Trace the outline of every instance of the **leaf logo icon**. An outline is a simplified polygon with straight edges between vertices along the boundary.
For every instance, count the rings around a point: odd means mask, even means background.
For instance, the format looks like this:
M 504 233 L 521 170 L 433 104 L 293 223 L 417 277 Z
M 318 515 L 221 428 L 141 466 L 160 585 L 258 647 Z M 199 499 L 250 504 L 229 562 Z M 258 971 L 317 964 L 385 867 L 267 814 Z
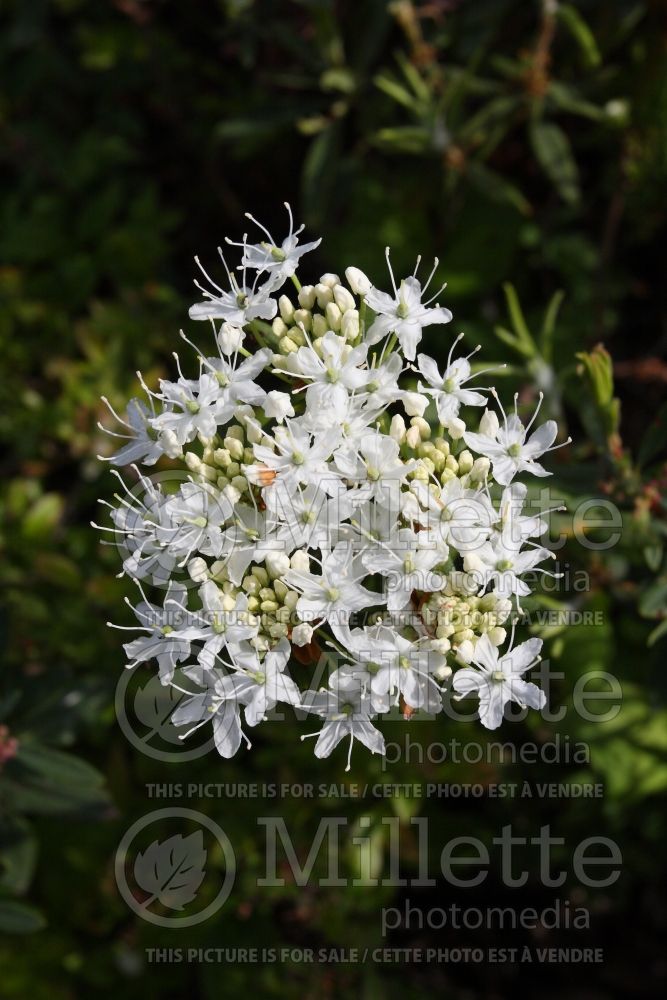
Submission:
M 138 886 L 149 894 L 149 898 L 142 903 L 142 909 L 147 908 L 156 900 L 169 909 L 180 910 L 195 897 L 204 877 L 207 852 L 204 847 L 202 830 L 199 830 L 185 837 L 180 834 L 175 835 L 162 842 L 156 840 L 143 852 L 138 853 L 134 863 L 134 877 Z
M 134 701 L 134 711 L 138 720 L 148 729 L 148 733 L 142 738 L 143 742 L 150 740 L 153 736 L 158 735 L 169 743 L 181 746 L 177 731 L 171 722 L 171 715 L 183 699 L 183 695 L 174 688 L 163 686 L 155 676 L 145 686 L 137 691 Z

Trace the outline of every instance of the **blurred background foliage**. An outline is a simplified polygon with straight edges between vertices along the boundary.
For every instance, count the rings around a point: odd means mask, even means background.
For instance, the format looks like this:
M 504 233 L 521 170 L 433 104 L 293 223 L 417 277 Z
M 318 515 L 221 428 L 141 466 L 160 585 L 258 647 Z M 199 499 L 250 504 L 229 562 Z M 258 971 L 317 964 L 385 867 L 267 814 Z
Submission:
M 244 995 L 250 983 L 264 996 L 425 995 L 499 997 L 539 989 L 543 996 L 619 997 L 656 995 L 666 969 L 658 948 L 667 909 L 657 889 L 666 872 L 664 799 L 667 783 L 665 489 L 667 300 L 664 282 L 667 163 L 667 11 L 661 0 L 423 0 L 204 0 L 189 4 L 157 0 L 5 0 L 0 5 L 0 338 L 2 673 L 0 681 L 0 913 L 1 997 L 59 1000 L 91 996 L 160 997 Z M 255 817 L 271 808 L 260 801 L 190 803 L 220 821 L 244 860 L 234 893 L 222 913 L 182 941 L 135 918 L 116 894 L 113 849 L 132 821 L 150 811 L 146 782 L 343 779 L 339 754 L 317 767 L 291 726 L 267 732 L 251 753 L 224 764 L 211 757 L 175 766 L 150 760 L 128 745 L 114 721 L 113 695 L 123 662 L 118 634 L 108 634 L 104 620 L 118 619 L 125 584 L 116 579 L 117 553 L 101 547 L 88 522 L 113 485 L 95 455 L 109 446 L 97 428 L 103 393 L 119 408 L 136 389 L 137 367 L 151 380 L 167 372 L 192 293 L 193 253 L 212 259 L 224 234 L 240 235 L 245 209 L 279 230 L 285 198 L 313 233 L 325 236 L 307 277 L 354 263 L 383 283 L 383 246 L 392 244 L 397 270 L 412 269 L 415 252 L 437 257 L 457 326 L 484 346 L 485 361 L 507 360 L 505 387 L 529 404 L 537 384 L 576 444 L 559 455 L 554 486 L 572 507 L 584 497 L 606 496 L 623 510 L 623 537 L 613 549 L 587 550 L 575 543 L 571 516 L 560 519 L 569 584 L 580 570 L 589 573 L 589 590 L 537 596 L 535 604 L 601 611 L 605 624 L 552 630 L 551 659 L 562 675 L 551 696 L 567 708 L 577 678 L 591 669 L 612 671 L 624 685 L 623 711 L 608 725 L 586 723 L 569 712 L 560 724 L 533 720 L 502 733 L 507 741 L 589 740 L 591 764 L 467 766 L 399 761 L 385 769 L 356 753 L 352 778 L 361 781 L 605 781 L 604 799 L 552 801 L 303 801 L 289 804 L 294 841 L 305 852 L 322 813 L 373 817 L 377 858 L 383 857 L 381 816 L 399 815 L 415 865 L 414 812 L 430 817 L 435 863 L 440 843 L 466 833 L 489 838 L 508 822 L 531 833 L 547 822 L 570 843 L 604 832 L 622 844 L 626 870 L 616 886 L 590 895 L 568 883 L 569 899 L 593 909 L 591 932 L 545 931 L 538 944 L 606 946 L 605 967 L 339 967 L 147 966 L 146 946 L 380 944 L 378 910 L 403 898 L 388 889 L 256 889 L 262 859 Z M 539 905 L 545 892 L 535 882 L 511 891 L 492 876 L 480 892 L 461 895 L 464 904 Z M 429 929 L 395 936 L 403 946 L 517 943 L 516 937 Z M 462 735 L 442 721 L 408 729 L 419 744 Z M 418 906 L 444 905 L 457 897 L 449 886 L 409 893 Z M 426 347 L 441 358 L 450 344 L 433 333 Z M 388 739 L 404 739 L 406 724 L 388 723 Z

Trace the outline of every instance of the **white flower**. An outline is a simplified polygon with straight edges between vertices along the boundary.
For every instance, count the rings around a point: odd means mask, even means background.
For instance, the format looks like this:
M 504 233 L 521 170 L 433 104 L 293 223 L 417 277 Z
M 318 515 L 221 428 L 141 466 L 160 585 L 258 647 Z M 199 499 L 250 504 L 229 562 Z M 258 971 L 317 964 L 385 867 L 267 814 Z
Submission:
M 142 401 L 136 398 L 131 400 L 127 406 L 127 420 L 123 420 L 113 409 L 105 396 L 101 398 L 117 421 L 123 425 L 130 433 L 126 434 L 110 431 L 98 422 L 101 430 L 113 437 L 125 439 L 129 442 L 114 455 L 109 457 L 98 456 L 101 461 L 107 461 L 114 465 L 120 466 L 140 462 L 149 466 L 154 464 L 165 451 L 161 440 L 154 432 L 150 424 L 150 419 L 154 415 Z
M 391 547 L 386 544 L 372 546 L 362 553 L 361 558 L 363 563 L 370 572 L 379 573 L 386 578 L 386 593 L 387 609 L 391 612 L 400 611 L 409 606 L 413 592 L 431 593 L 442 589 L 444 582 L 442 575 L 433 571 L 434 567 L 446 558 L 447 553 L 436 549 L 425 549 L 420 547 L 418 535 L 409 528 L 404 528 L 399 530 L 393 538 Z
M 245 706 L 245 718 L 248 725 L 253 727 L 265 719 L 266 713 L 276 706 L 279 701 L 298 706 L 301 700 L 300 692 L 293 680 L 284 671 L 290 655 L 290 644 L 283 639 L 274 649 L 268 651 L 261 663 L 257 652 L 249 646 L 234 654 L 233 661 L 238 673 L 233 675 L 236 679 L 238 696 Z
M 248 738 L 241 726 L 257 727 L 280 701 L 321 717 L 314 753 L 324 758 L 343 738 L 358 739 L 374 753 L 384 753 L 384 739 L 372 719 L 400 707 L 405 716 L 442 712 L 442 682 L 449 679 L 458 695 L 477 693 L 483 725 L 497 727 L 509 700 L 541 708 L 545 696 L 522 678 L 539 652 L 540 640 L 532 639 L 505 653 L 507 618 L 534 584 L 529 571 L 557 577 L 539 565 L 554 554 L 534 540 L 545 534 L 547 511 L 530 511 L 520 473 L 548 474 L 536 460 L 552 448 L 557 430 L 552 420 L 534 432 L 517 417 L 485 410 L 474 432 L 460 416 L 462 406 L 484 407 L 487 387 L 475 388 L 468 357 L 453 359 L 453 342 L 442 375 L 434 358 L 416 352 L 425 326 L 449 322 L 452 314 L 425 296 L 438 262 L 422 288 L 416 271 L 397 285 L 389 265 L 393 294 L 379 292 L 358 268 L 346 268 L 347 289 L 336 274 L 327 271 L 316 284 L 301 284 L 294 276 L 302 256 L 321 241 L 300 245 L 288 205 L 289 233 L 280 243 L 259 223 L 266 240 L 231 244 L 242 251 L 223 289 L 208 279 L 191 317 L 211 320 L 218 355 L 210 357 L 181 333 L 197 357 L 192 379 L 184 375 L 176 355 L 177 380 L 162 380 L 156 393 L 143 386 L 149 402 L 131 401 L 119 428 L 120 450 L 108 460 L 112 465 L 130 464 L 139 481 L 128 486 L 114 467 L 111 471 L 124 487 L 106 527 L 123 557 L 123 571 L 140 586 L 137 636 L 124 646 L 131 666 L 156 659 L 160 678 L 184 696 L 171 718 L 191 732 L 211 722 L 218 753 L 230 758 Z M 183 477 L 175 491 L 142 473 L 136 463 L 151 466 L 164 455 L 179 462 Z M 167 591 L 163 606 L 152 604 L 141 588 L 143 579 Z M 433 399 L 443 431 L 433 437 L 424 413 Z M 198 588 L 197 610 L 189 607 L 184 581 Z M 294 681 L 286 667 L 292 653 L 298 662 Z M 298 293 L 277 291 L 291 277 Z M 422 379 L 413 390 L 410 371 Z
M 265 414 L 269 419 L 274 419 L 281 425 L 286 417 L 294 417 L 295 413 L 290 395 L 288 393 L 276 390 L 272 390 L 267 393 L 266 398 L 262 406 Z
M 475 452 L 491 459 L 494 478 L 502 485 L 507 486 L 519 472 L 526 471 L 540 477 L 551 475 L 535 460 L 543 454 L 555 449 L 551 447 L 556 437 L 558 428 L 555 421 L 549 420 L 542 425 L 527 439 L 527 434 L 539 411 L 539 402 L 534 415 L 525 428 L 516 412 L 507 417 L 503 411 L 503 425 L 492 411 L 486 411 L 484 426 L 479 433 L 467 432 L 463 434 L 465 444 Z
M 246 283 L 244 270 L 242 283 L 238 282 L 236 278 L 229 270 L 221 251 L 219 251 L 230 285 L 230 291 L 224 290 L 213 281 L 205 271 L 197 257 L 194 258 L 202 273 L 215 292 L 211 292 L 195 280 L 195 284 L 205 296 L 205 301 L 197 303 L 190 308 L 189 315 L 192 320 L 210 320 L 221 319 L 236 327 L 241 327 L 255 319 L 272 320 L 277 312 L 277 303 L 271 296 L 283 282 L 280 276 L 271 277 L 262 285 L 257 283 L 261 273 L 258 273 L 252 286 Z
M 438 306 L 430 307 L 430 303 L 436 298 L 438 293 L 426 302 L 422 304 L 422 296 L 426 290 L 437 265 L 438 260 L 423 290 L 415 274 L 403 280 L 397 288 L 389 260 L 389 248 L 387 248 L 386 255 L 393 288 L 393 297 L 374 288 L 370 289 L 366 295 L 366 301 L 376 314 L 376 318 L 366 334 L 367 343 L 374 344 L 392 332 L 397 335 L 405 356 L 409 360 L 415 360 L 416 348 L 422 337 L 422 330 L 429 325 L 438 324 L 445 324 L 451 321 L 452 315 L 448 309 Z
M 312 622 L 321 619 L 334 622 L 345 622 L 351 613 L 371 606 L 385 603 L 383 596 L 364 587 L 360 582 L 366 575 L 348 543 L 341 542 L 330 552 L 322 554 L 321 575 L 291 568 L 285 576 L 285 584 L 302 594 L 295 607 L 302 621 Z
M 172 556 L 184 557 L 182 565 L 185 565 L 195 551 L 205 555 L 219 556 L 222 550 L 222 526 L 231 518 L 233 511 L 232 504 L 222 493 L 195 483 L 186 483 L 181 486 L 179 493 L 168 499 L 165 505 L 165 510 L 169 520 L 169 526 L 161 525 L 157 531 L 157 537 Z
M 454 345 L 452 345 L 444 375 L 440 375 L 436 362 L 430 357 L 421 353 L 417 359 L 419 369 L 431 388 L 423 388 L 420 382 L 420 389 L 433 397 L 440 423 L 447 427 L 453 418 L 457 417 L 461 405 L 484 406 L 486 402 L 485 397 L 480 392 L 462 387 L 474 377 L 471 373 L 471 366 L 467 358 L 459 358 L 452 362 L 451 358 Z
M 499 651 L 490 641 L 487 635 L 483 635 L 478 639 L 470 660 L 478 669 L 467 667 L 456 671 L 451 684 L 461 697 L 477 693 L 479 700 L 479 718 L 487 729 L 496 729 L 501 725 L 505 705 L 512 700 L 522 707 L 543 708 L 546 703 L 546 696 L 534 683 L 523 680 L 522 675 L 539 661 L 542 639 L 532 638 L 515 647 L 511 652 L 500 655 Z
M 311 382 L 307 391 L 308 404 L 315 408 L 328 405 L 344 404 L 348 390 L 353 391 L 361 388 L 369 380 L 369 371 L 361 367 L 366 361 L 368 345 L 364 344 L 352 349 L 344 339 L 329 331 L 317 341 L 317 351 L 311 346 L 300 347 L 296 352 L 288 356 L 279 371 L 295 374 Z
M 321 484 L 323 489 L 331 490 L 337 477 L 327 466 L 327 460 L 337 443 L 337 435 L 331 435 L 329 439 L 323 436 L 314 437 L 295 421 L 286 422 L 286 426 L 276 428 L 273 438 L 264 437 L 275 446 L 275 451 L 267 445 L 254 445 L 253 450 L 257 463 L 243 467 L 250 481 L 264 487 L 269 486 L 275 481 L 295 489 L 298 484 Z
M 354 739 L 360 740 L 372 753 L 384 754 L 385 750 L 384 736 L 374 727 L 370 720 L 373 711 L 369 695 L 354 678 L 339 680 L 334 689 L 305 692 L 302 699 L 302 707 L 310 713 L 318 715 L 325 720 L 323 727 L 317 733 L 302 735 L 302 740 L 310 736 L 317 736 L 314 753 L 319 758 L 327 758 L 342 739 L 349 735 L 350 739 L 345 771 L 349 771 L 351 766 L 351 754 Z
M 400 458 L 400 446 L 393 438 L 378 431 L 369 432 L 363 434 L 358 442 L 351 440 L 342 445 L 335 453 L 334 460 L 338 469 L 350 482 L 366 483 L 368 491 L 367 496 L 381 501 L 392 493 L 392 487 L 404 481 L 415 466 L 415 461 L 405 462 Z
M 412 482 L 411 487 L 421 506 L 416 512 L 417 522 L 427 530 L 430 544 L 438 547 L 451 545 L 461 554 L 475 549 L 488 539 L 493 523 L 498 519 L 486 494 L 480 491 L 465 488 L 459 479 L 454 478 L 447 481 L 439 491 L 429 488 L 422 482 Z
M 215 583 L 209 580 L 200 587 L 199 594 L 203 607 L 202 612 L 196 616 L 196 623 L 199 627 L 197 641 L 205 643 L 197 656 L 199 664 L 211 670 L 215 665 L 218 655 L 226 646 L 231 656 L 240 643 L 256 636 L 259 628 L 258 624 L 251 621 L 247 606 L 247 598 L 245 594 L 237 594 L 236 598 L 226 598 Z
M 127 665 L 132 669 L 139 663 L 154 659 L 158 662 L 161 683 L 166 685 L 171 682 L 177 664 L 186 660 L 190 656 L 191 644 L 197 637 L 198 632 L 191 613 L 185 608 L 186 592 L 184 585 L 171 581 L 164 600 L 163 609 L 153 604 L 144 598 L 133 610 L 137 618 L 143 624 L 135 630 L 146 631 L 146 635 L 124 644 L 124 651 L 131 662 Z
M 261 272 L 268 272 L 272 278 L 281 284 L 294 275 L 303 255 L 317 248 L 321 244 L 321 239 L 299 246 L 298 238 L 304 228 L 303 224 L 295 231 L 292 212 L 289 204 L 285 202 L 289 220 L 289 234 L 279 243 L 275 241 L 269 230 L 254 218 L 250 213 L 246 213 L 246 217 L 256 224 L 266 235 L 267 240 L 255 245 L 248 245 L 245 241 L 241 244 L 234 243 L 230 240 L 225 240 L 229 245 L 242 247 L 243 251 L 241 266 L 251 268 Z

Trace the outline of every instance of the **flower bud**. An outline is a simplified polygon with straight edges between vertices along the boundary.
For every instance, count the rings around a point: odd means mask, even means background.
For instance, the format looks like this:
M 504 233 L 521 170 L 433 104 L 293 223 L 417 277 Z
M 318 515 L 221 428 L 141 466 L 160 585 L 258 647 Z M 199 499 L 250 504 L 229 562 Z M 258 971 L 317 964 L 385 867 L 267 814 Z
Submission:
M 307 332 L 311 329 L 312 323 L 312 314 L 309 310 L 299 309 L 294 311 L 294 324 L 297 326 L 302 326 Z M 293 338 L 293 332 L 291 335 Z
M 283 337 L 279 343 L 279 347 L 282 354 L 288 354 L 296 352 L 298 349 L 298 345 L 289 337 Z
M 426 420 L 419 416 L 416 416 L 411 419 L 411 426 L 419 428 L 420 438 L 423 440 L 428 440 L 431 434 L 431 430 L 430 426 Z
M 281 551 L 268 552 L 265 558 L 266 570 L 271 578 L 281 578 L 286 574 L 290 567 L 290 558 L 285 552 Z
M 456 653 L 459 660 L 466 664 L 470 664 L 474 651 L 474 647 L 472 642 L 468 640 L 465 640 L 459 644 Z
M 186 465 L 190 471 L 196 474 L 199 474 L 202 464 L 200 457 L 194 452 L 185 452 L 185 461 Z
M 316 313 L 313 317 L 312 330 L 312 334 L 313 338 L 318 339 L 322 337 L 329 329 L 326 317 L 320 313 Z
M 404 391 L 401 396 L 404 408 L 408 416 L 415 416 L 422 417 L 428 405 L 428 398 L 420 393 L 409 391 Z
M 315 286 L 315 290 L 318 306 L 319 304 L 320 309 L 324 310 L 329 302 L 333 302 L 333 293 L 332 289 L 328 284 L 320 283 Z
M 281 295 L 278 301 L 280 315 L 285 324 L 289 324 L 292 322 L 294 314 L 294 306 L 290 299 L 285 295 Z M 310 308 L 307 306 L 302 306 L 305 308 Z
M 276 316 L 272 322 L 272 329 L 273 333 L 277 338 L 281 338 L 283 336 L 287 333 L 289 329 L 287 325 L 280 316 Z
M 473 456 L 468 450 L 463 450 L 457 457 L 459 474 L 465 474 L 471 471 L 474 463 Z
M 300 308 L 307 310 L 312 310 L 316 301 L 316 293 L 315 288 L 311 285 L 305 285 L 300 288 L 297 296 Z
M 209 579 L 209 570 L 208 565 L 202 557 L 195 557 L 188 562 L 187 567 L 188 574 L 193 581 L 197 583 L 202 583 Z
M 330 287 L 333 292 L 333 288 L 337 285 L 340 284 L 340 280 L 339 276 L 333 273 L 326 273 L 320 277 L 320 284 Z
M 370 281 L 363 271 L 355 267 L 351 266 L 346 269 L 345 274 L 347 282 L 355 295 L 365 296 L 372 286 Z
M 335 302 L 331 302 L 326 305 L 325 312 L 326 319 L 330 329 L 335 332 L 340 332 L 342 315 L 341 311 Z
M 227 355 L 235 353 L 243 344 L 245 337 L 243 330 L 239 327 L 235 326 L 228 322 L 224 322 L 218 332 L 217 341 L 222 353 Z
M 474 462 L 470 472 L 471 479 L 476 482 L 481 482 L 487 478 L 489 474 L 491 465 L 490 460 L 486 457 L 478 457 Z
M 172 459 L 180 458 L 183 454 L 182 448 L 174 432 L 169 429 L 163 429 L 158 436 L 165 454 Z
M 287 393 L 277 390 L 272 390 L 268 393 L 263 405 L 263 410 L 267 417 L 275 419 L 278 423 L 282 423 L 286 417 L 293 417 L 295 413 L 290 395 Z
M 351 292 L 342 285 L 339 284 L 334 287 L 333 291 L 335 304 L 336 304 L 342 313 L 344 313 L 348 310 L 352 310 L 356 309 L 356 302 Z
M 501 627 L 494 627 L 487 633 L 490 640 L 493 645 L 499 647 L 504 643 L 507 637 L 507 633 L 505 629 Z
M 301 623 L 293 628 L 291 638 L 294 645 L 301 647 L 310 644 L 314 630 L 312 626 L 307 623 Z
M 226 436 L 223 441 L 225 449 L 227 450 L 234 461 L 238 462 L 242 460 L 244 449 L 242 441 L 239 440 L 231 436 Z
M 306 550 L 297 550 L 292 555 L 290 561 L 291 568 L 299 571 L 306 572 L 310 572 L 310 560 Z
M 479 433 L 485 436 L 495 437 L 499 428 L 499 421 L 495 412 L 487 409 L 486 408 L 480 420 L 479 429 Z
M 406 435 L 406 425 L 401 415 L 397 414 L 392 417 L 389 433 L 390 437 L 400 445 L 404 440 Z
M 352 342 L 356 340 L 359 335 L 360 329 L 360 323 L 359 314 L 356 309 L 348 309 L 343 314 L 341 322 L 341 332 L 347 341 Z
M 457 417 L 451 417 L 447 424 L 447 428 L 452 439 L 455 440 L 459 440 L 463 435 L 466 430 L 466 426 L 463 420 L 462 420 Z
M 410 448 L 415 449 L 419 446 L 421 439 L 419 428 L 412 425 L 407 432 L 405 438 L 406 442 Z

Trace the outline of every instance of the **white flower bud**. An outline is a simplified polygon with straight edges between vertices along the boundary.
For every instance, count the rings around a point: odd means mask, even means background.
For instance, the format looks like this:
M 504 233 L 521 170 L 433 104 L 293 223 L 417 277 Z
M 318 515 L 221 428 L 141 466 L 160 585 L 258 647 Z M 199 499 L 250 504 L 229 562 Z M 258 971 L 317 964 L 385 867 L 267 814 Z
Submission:
M 229 453 L 231 457 L 235 462 L 239 462 L 243 460 L 244 448 L 243 443 L 234 437 L 229 436 L 224 438 L 224 447 Z
M 428 398 L 420 393 L 409 391 L 405 391 L 402 395 L 403 406 L 408 416 L 422 416 L 428 405 Z
M 163 429 L 159 435 L 159 440 L 166 456 L 173 459 L 182 457 L 183 453 L 182 447 L 179 442 L 174 432 L 169 429 Z
M 314 287 L 319 307 L 323 310 L 325 309 L 328 303 L 333 301 L 333 292 L 332 287 L 324 283 L 320 283 Z
M 264 561 L 267 572 L 272 579 L 284 577 L 290 567 L 290 558 L 284 551 L 272 551 L 267 554 Z
M 221 352 L 228 355 L 236 352 L 243 346 L 245 335 L 242 329 L 228 322 L 222 324 L 218 334 L 217 339 Z
M 282 337 L 287 333 L 289 329 L 287 325 L 280 316 L 276 316 L 272 322 L 272 330 L 274 335 L 278 338 Z
M 475 481 L 482 481 L 488 477 L 491 465 L 489 457 L 478 457 L 474 462 L 470 472 L 471 479 Z
M 341 322 L 341 332 L 347 341 L 352 342 L 358 338 L 360 330 L 359 312 L 355 309 L 348 309 L 343 314 Z
M 239 501 L 241 497 L 240 493 L 233 485 L 229 484 L 223 488 L 222 493 L 225 499 L 227 499 L 232 506 L 236 505 Z
M 194 473 L 199 473 L 202 467 L 202 463 L 200 458 L 195 452 L 185 452 L 185 462 L 189 470 Z
M 335 302 L 331 302 L 326 305 L 325 314 L 327 321 L 331 330 L 338 333 L 340 331 L 342 315 L 341 311 Z
M 411 420 L 411 426 L 418 427 L 420 434 L 420 438 L 423 440 L 429 440 L 431 433 L 431 428 L 427 421 L 420 416 L 414 416 Z
M 468 450 L 463 450 L 457 457 L 459 474 L 465 474 L 471 471 L 474 463 L 473 456 Z
M 305 285 L 298 291 L 298 300 L 300 305 L 303 309 L 312 310 L 316 301 L 316 293 L 314 287 L 310 285 Z
M 333 273 L 326 273 L 320 277 L 320 284 L 325 285 L 329 287 L 333 290 L 336 285 L 340 284 L 340 280 L 339 276 Z
M 421 441 L 419 427 L 411 426 L 406 433 L 405 439 L 410 448 L 416 449 L 419 445 Z
M 338 284 L 333 288 L 334 301 L 342 313 L 356 308 L 356 303 L 354 298 L 350 291 L 342 285 Z
M 465 422 L 457 417 L 451 417 L 447 424 L 448 431 L 453 440 L 459 440 L 463 435 L 466 430 L 466 426 Z
M 196 557 L 188 562 L 187 567 L 188 574 L 193 581 L 197 583 L 204 583 L 209 577 L 209 569 L 205 560 L 200 557 Z
M 297 309 L 294 314 L 294 323 L 298 326 L 302 326 L 307 331 L 311 330 L 312 322 L 312 315 L 310 311 L 305 309 Z
M 263 405 L 263 409 L 266 416 L 274 419 L 281 424 L 286 417 L 293 417 L 295 413 L 290 395 L 288 393 L 277 390 L 272 390 L 268 393 Z
M 397 414 L 392 417 L 389 433 L 390 437 L 399 444 L 400 444 L 404 441 L 406 433 L 406 426 L 405 422 L 400 414 Z
M 480 420 L 479 429 L 479 433 L 485 436 L 495 437 L 499 428 L 499 421 L 495 412 L 486 408 Z
M 329 327 L 325 316 L 320 313 L 316 313 L 313 317 L 312 330 L 312 336 L 315 340 L 321 338 L 329 329 Z
M 310 644 L 314 630 L 312 626 L 306 623 L 301 623 L 293 628 L 291 638 L 294 645 L 301 647 Z
M 370 281 L 363 271 L 353 266 L 346 268 L 345 275 L 349 285 L 355 295 L 365 296 L 372 286 Z
M 473 643 L 469 640 L 464 640 L 459 645 L 457 649 L 457 658 L 465 664 L 470 664 L 474 652 L 474 648 Z
M 294 306 L 290 299 L 285 295 L 281 295 L 278 302 L 281 318 L 287 324 L 291 323 L 294 315 Z
M 507 637 L 507 631 L 503 628 L 498 626 L 493 628 L 487 633 L 490 640 L 493 645 L 499 647 L 504 643 Z
M 310 572 L 310 560 L 306 550 L 297 550 L 292 555 L 290 561 L 291 568 L 299 571 L 306 572 Z

